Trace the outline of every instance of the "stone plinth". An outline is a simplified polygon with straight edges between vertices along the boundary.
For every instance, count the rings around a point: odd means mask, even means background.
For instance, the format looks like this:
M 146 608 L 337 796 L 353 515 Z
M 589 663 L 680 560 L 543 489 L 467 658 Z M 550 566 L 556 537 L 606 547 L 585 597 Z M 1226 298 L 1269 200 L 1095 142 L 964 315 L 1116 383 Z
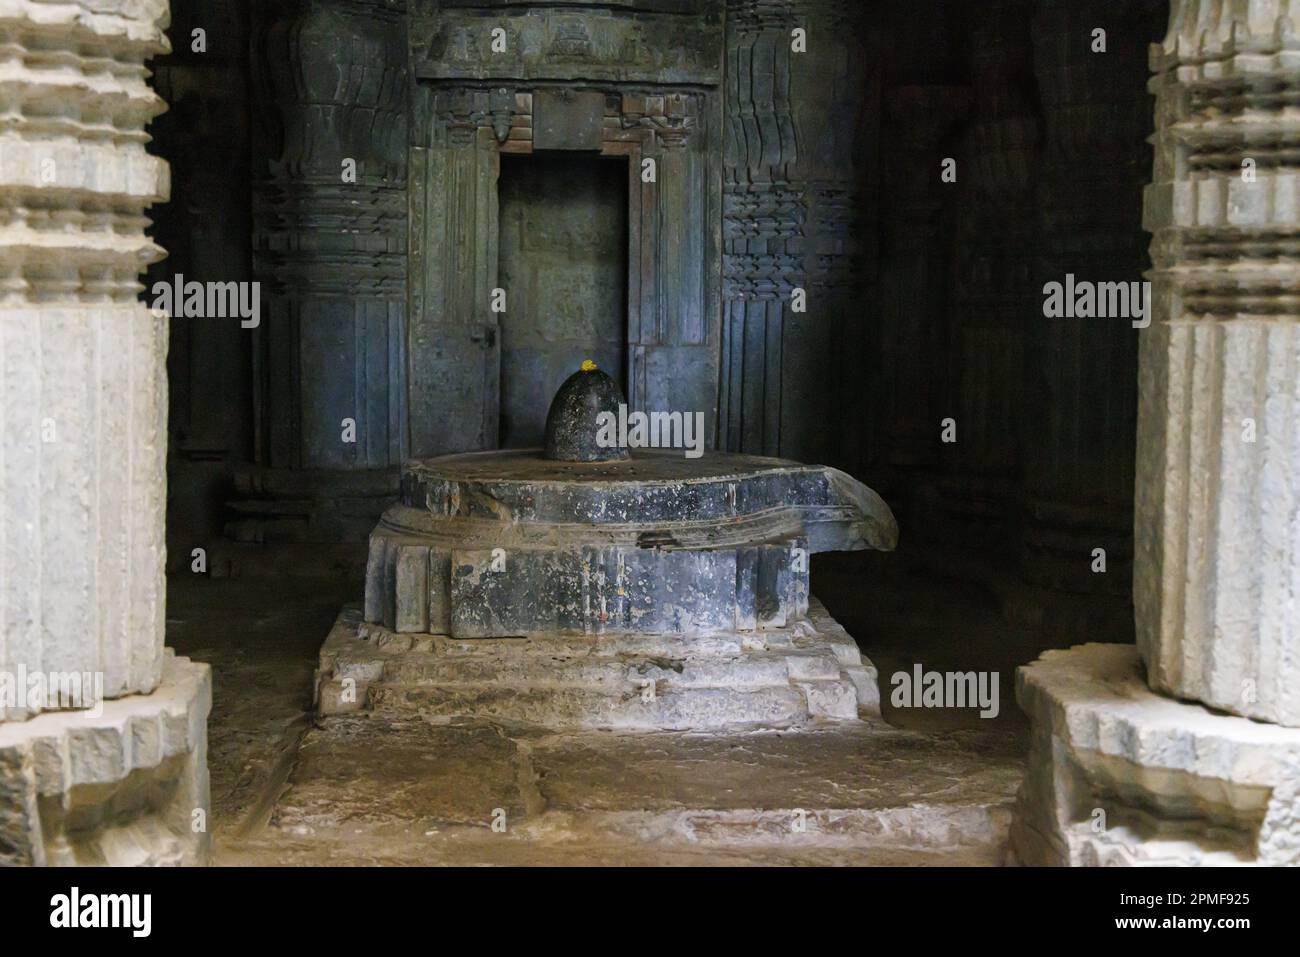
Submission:
M 1018 672 L 1017 699 L 1034 724 L 1029 759 L 1011 833 L 1014 856 L 1027 865 L 1297 865 L 1300 855 L 1300 731 L 1260 723 L 1164 697 L 1147 688 L 1137 650 L 1133 646 L 1092 644 L 1051 652 Z
M 210 667 L 167 655 L 163 663 L 160 683 L 150 695 L 134 695 L 104 703 L 100 714 L 84 711 L 47 712 L 26 722 L 0 722 L 0 865 L 192 865 L 206 863 L 209 847 L 209 792 L 206 762 L 206 723 L 211 704 Z
M 471 453 L 409 463 L 404 467 L 400 502 L 387 511 L 371 537 L 365 608 L 365 621 L 402 633 L 434 633 L 466 638 L 545 634 L 643 633 L 692 635 L 783 626 L 803 618 L 807 606 L 809 553 L 833 549 L 892 548 L 898 535 L 893 516 L 877 494 L 838 470 L 752 456 L 713 454 L 692 460 L 677 452 L 641 450 L 624 461 L 581 463 L 548 461 L 535 451 Z
M 472 717 L 521 722 L 555 729 L 696 730 L 752 726 L 796 728 L 827 720 L 880 716 L 876 672 L 844 630 L 813 599 L 808 619 L 780 629 L 701 636 L 627 634 L 596 636 L 456 639 L 441 635 L 399 633 L 361 621 L 357 609 L 345 609 L 321 650 L 317 710 L 326 716 L 362 711 L 388 716 L 415 713 L 437 718 Z
M 1152 233 L 1155 316 L 1141 337 L 1134 597 L 1138 638 L 1152 688 L 1248 717 L 1300 727 L 1300 419 L 1300 348 L 1296 304 L 1300 278 L 1294 230 L 1300 218 L 1300 179 L 1291 168 L 1300 139 L 1287 112 L 1276 107 L 1274 90 L 1292 83 L 1300 57 L 1300 9 L 1291 3 L 1251 2 L 1227 6 L 1179 0 L 1173 4 L 1169 37 L 1151 52 L 1157 121 L 1155 177 L 1146 194 L 1146 226 Z

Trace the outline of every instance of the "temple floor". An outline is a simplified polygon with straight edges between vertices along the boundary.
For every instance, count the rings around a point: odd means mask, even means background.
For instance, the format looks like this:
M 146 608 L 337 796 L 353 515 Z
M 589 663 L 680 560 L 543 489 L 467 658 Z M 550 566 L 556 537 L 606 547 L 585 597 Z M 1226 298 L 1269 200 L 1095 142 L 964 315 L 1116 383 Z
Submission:
M 922 712 L 893 710 L 883 687 L 886 721 L 829 722 L 824 730 L 731 732 L 726 734 L 565 732 L 484 719 L 428 719 L 413 715 L 354 715 L 316 721 L 310 706 L 318 650 L 341 605 L 358 598 L 358 586 L 334 579 L 219 579 L 177 575 L 169 581 L 167 641 L 178 653 L 213 664 L 215 695 L 208 731 L 215 863 L 222 864 L 794 864 L 969 865 L 1000 863 L 1026 747 L 1023 719 L 1014 703 L 1011 671 L 1002 673 L 1001 715 L 982 721 L 971 711 Z M 972 629 L 993 629 L 995 616 L 978 601 L 917 577 L 865 597 L 850 562 L 824 572 L 818 591 L 885 675 L 916 660 L 936 669 L 963 667 Z M 1008 638 L 1005 654 L 1014 659 L 1018 644 Z

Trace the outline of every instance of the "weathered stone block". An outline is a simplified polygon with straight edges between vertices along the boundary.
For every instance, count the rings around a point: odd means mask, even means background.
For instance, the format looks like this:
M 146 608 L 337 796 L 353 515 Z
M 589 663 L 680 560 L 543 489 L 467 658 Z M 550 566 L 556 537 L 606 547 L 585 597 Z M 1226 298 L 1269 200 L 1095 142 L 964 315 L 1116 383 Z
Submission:
M 1206 707 L 1165 697 L 1147 688 L 1137 650 L 1129 645 L 1088 644 L 1062 651 L 1050 651 L 1018 672 L 1017 699 L 1033 723 L 1029 761 L 1011 832 L 1015 858 L 1029 865 L 1147 865 L 1300 864 L 1300 842 L 1293 839 L 1300 808 L 1300 731 L 1209 711 Z
M 206 761 L 206 720 L 211 704 L 210 667 L 167 655 L 160 682 L 153 692 L 106 702 L 100 715 L 85 711 L 48 712 L 23 722 L 11 721 L 0 724 L 0 864 L 67 865 L 205 864 L 210 846 L 209 791 Z

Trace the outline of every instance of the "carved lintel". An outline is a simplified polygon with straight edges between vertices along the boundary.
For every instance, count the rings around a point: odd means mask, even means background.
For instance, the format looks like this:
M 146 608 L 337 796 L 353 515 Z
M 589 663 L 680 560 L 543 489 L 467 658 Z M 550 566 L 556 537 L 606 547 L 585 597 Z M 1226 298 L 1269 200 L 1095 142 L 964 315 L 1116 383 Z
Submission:
M 479 10 L 441 9 L 437 16 L 412 17 L 413 66 L 419 79 L 439 81 L 598 81 L 618 84 L 649 83 L 718 85 L 721 78 L 721 52 L 723 45 L 722 0 L 702 0 L 693 11 L 611 11 L 601 15 L 569 9 L 551 9 L 540 3 L 530 9 L 500 10 L 485 18 Z

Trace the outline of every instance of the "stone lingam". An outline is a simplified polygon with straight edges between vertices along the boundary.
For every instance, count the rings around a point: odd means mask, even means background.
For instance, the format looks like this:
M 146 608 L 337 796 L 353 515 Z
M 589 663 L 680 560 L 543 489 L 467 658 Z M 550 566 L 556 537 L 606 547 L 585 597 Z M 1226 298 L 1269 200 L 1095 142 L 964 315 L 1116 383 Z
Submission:
M 401 709 L 441 716 L 484 716 L 562 727 L 706 729 L 736 725 L 796 726 L 827 718 L 850 719 L 879 708 L 874 670 L 809 593 L 809 554 L 825 550 L 893 549 L 898 529 L 888 506 L 873 491 L 837 469 L 763 457 L 712 452 L 691 459 L 680 449 L 625 449 L 596 438 L 624 399 L 615 382 L 588 362 L 561 386 L 548 414 L 545 449 L 486 451 L 412 461 L 404 465 L 399 501 L 385 512 L 370 538 L 364 609 L 345 609 L 322 650 L 317 694 L 320 713 Z

